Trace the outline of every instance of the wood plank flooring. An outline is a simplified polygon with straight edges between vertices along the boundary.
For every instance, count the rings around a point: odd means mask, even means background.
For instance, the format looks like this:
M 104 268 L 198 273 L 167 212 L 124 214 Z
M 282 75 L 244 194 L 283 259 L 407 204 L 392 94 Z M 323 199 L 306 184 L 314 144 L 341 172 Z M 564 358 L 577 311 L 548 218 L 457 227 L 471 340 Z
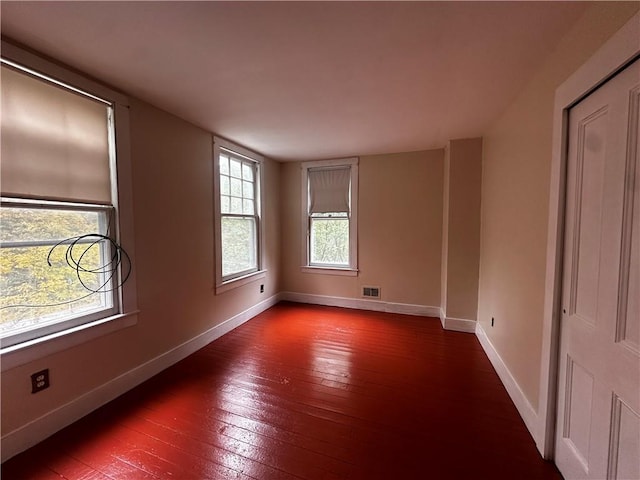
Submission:
M 541 459 L 529 434 L 476 339 L 472 334 L 443 331 L 438 319 L 285 303 L 281 303 L 85 418 L 2 465 L 2 479 L 283 479 L 335 480 L 346 479 L 562 479 L 554 466 Z

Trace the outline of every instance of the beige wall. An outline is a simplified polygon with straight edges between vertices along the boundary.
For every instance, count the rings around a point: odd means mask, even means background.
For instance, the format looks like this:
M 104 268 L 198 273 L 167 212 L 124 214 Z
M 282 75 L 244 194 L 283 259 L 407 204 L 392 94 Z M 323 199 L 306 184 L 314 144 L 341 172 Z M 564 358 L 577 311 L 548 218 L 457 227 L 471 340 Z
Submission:
M 158 109 L 137 101 L 131 101 L 131 126 L 138 304 L 140 311 L 136 325 L 2 373 L 2 436 L 190 339 L 279 291 L 279 163 L 267 161 L 264 169 L 266 196 L 264 211 L 266 244 L 265 265 L 268 271 L 266 278 L 216 296 L 214 290 L 212 139 L 210 134 Z M 35 396 L 30 393 L 29 375 L 43 368 L 50 368 L 51 387 Z M 265 294 L 259 294 L 259 283 L 265 284 Z
M 594 4 L 568 33 L 525 88 L 484 135 L 482 190 L 480 280 L 479 287 L 479 320 L 485 331 L 533 407 L 537 409 L 541 353 L 545 272 L 552 129 L 552 115 L 555 89 L 584 62 L 638 9 L 638 3 L 612 3 Z M 495 327 L 490 327 L 491 317 L 495 317 Z
M 359 213 L 358 234 L 359 276 L 352 277 L 305 273 L 301 272 L 302 259 L 301 200 L 301 163 L 282 164 L 281 191 L 282 247 L 282 291 L 354 298 L 361 298 L 361 285 L 381 286 L 382 301 L 431 306 L 440 306 L 440 270 L 442 219 L 443 150 L 424 151 L 360 157 L 359 170 Z
M 443 236 L 443 299 L 442 304 L 446 317 L 470 320 L 476 320 L 478 305 L 478 290 L 480 243 L 480 210 L 482 159 L 482 138 L 451 140 L 448 145 L 445 166 L 444 214 L 443 228 L 445 232 Z

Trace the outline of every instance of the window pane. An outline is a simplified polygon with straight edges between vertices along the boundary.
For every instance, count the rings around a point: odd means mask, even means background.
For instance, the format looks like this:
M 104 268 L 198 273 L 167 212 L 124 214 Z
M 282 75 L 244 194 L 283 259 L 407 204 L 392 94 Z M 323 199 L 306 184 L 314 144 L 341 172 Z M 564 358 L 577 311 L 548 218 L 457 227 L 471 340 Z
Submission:
M 242 176 L 244 180 L 253 181 L 253 169 L 251 165 L 246 163 L 243 163 L 242 168 Z
M 240 178 L 242 177 L 241 172 L 241 162 L 232 158 L 231 160 L 230 158 L 230 173 L 232 177 Z
M 227 276 L 232 274 L 257 268 L 256 227 L 254 218 L 246 218 L 224 217 L 221 219 L 222 245 L 222 275 Z
M 254 204 L 253 200 L 249 200 L 245 199 L 243 201 L 243 214 L 247 214 L 252 215 L 254 214 Z
M 311 264 L 324 264 L 344 266 L 349 266 L 349 220 L 346 218 L 330 218 L 326 217 L 316 218 L 311 217 L 311 229 L 310 248 Z
M 221 192 L 219 192 L 223 195 L 228 195 L 230 194 L 229 177 L 221 175 L 220 178 L 220 188 Z
M 242 181 L 238 179 L 234 178 L 231 178 L 230 182 L 231 190 L 231 195 L 234 196 L 241 197 L 242 195 Z
M 221 213 L 230 213 L 230 200 L 229 196 L 221 196 Z
M 229 159 L 228 157 L 224 155 L 220 155 L 220 173 L 225 175 L 229 175 Z
M 230 213 L 238 214 L 242 214 L 242 199 L 240 198 L 231 197 L 231 204 Z
M 244 181 L 242 185 L 243 189 L 243 197 L 247 199 L 252 199 L 254 198 L 254 194 L 253 183 L 245 181 Z
M 67 238 L 96 233 L 106 233 L 99 227 L 106 224 L 106 212 L 83 212 L 6 207 L 1 210 L 2 229 L 0 255 L 0 318 L 0 336 L 55 323 L 113 307 L 112 295 L 106 291 L 112 287 L 109 277 L 111 268 L 108 242 L 90 238 L 68 250 L 69 245 L 61 245 L 55 248 L 49 258 L 50 266 L 47 258 L 53 246 L 59 241 Z M 72 262 L 80 263 L 80 269 L 68 265 L 68 252 Z M 99 290 L 103 293 L 94 293 L 90 290 Z

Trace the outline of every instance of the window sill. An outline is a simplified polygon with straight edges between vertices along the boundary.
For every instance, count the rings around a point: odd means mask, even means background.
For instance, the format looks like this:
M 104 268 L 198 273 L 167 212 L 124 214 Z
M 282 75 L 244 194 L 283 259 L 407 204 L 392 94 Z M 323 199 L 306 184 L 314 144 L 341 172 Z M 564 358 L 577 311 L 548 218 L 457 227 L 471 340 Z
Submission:
M 327 275 L 350 276 L 358 276 L 358 270 L 349 268 L 324 267 L 316 266 L 303 266 L 300 270 L 304 273 L 323 274 Z
M 216 286 L 215 290 L 216 294 L 220 294 L 247 284 L 257 280 L 265 278 L 267 270 L 261 270 L 259 271 L 250 273 L 250 274 L 227 281 L 220 284 Z
M 129 313 L 116 315 L 91 322 L 82 325 L 5 348 L 0 350 L 1 368 L 2 372 L 81 344 L 91 340 L 137 324 L 137 310 Z

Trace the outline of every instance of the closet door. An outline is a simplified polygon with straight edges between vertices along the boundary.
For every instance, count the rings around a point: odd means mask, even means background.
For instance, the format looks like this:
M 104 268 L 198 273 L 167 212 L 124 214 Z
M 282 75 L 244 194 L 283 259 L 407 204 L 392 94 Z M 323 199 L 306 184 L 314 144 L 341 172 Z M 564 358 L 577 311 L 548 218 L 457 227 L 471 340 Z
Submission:
M 556 436 L 556 462 L 565 479 L 640 479 L 640 200 L 639 159 L 640 59 L 636 61 L 569 110 L 569 140 L 567 182 L 565 247 L 564 253 L 558 409 Z

